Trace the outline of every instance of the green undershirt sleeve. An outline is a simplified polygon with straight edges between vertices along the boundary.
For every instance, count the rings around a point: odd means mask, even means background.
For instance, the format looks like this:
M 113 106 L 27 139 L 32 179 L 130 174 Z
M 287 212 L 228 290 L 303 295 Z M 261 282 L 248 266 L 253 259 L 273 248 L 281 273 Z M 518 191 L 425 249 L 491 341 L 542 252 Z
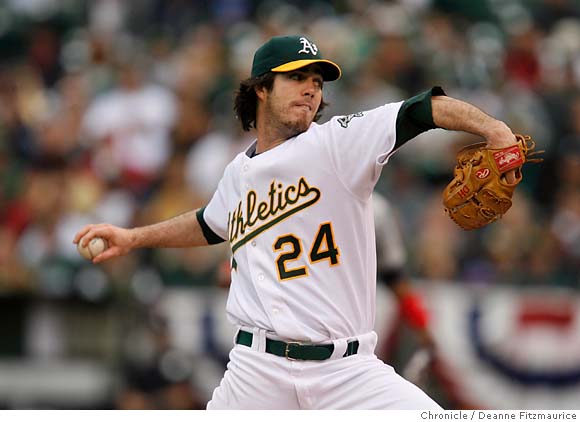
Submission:
M 431 99 L 434 96 L 446 95 L 443 89 L 439 86 L 435 86 L 429 90 L 423 92 L 404 101 L 398 113 L 396 123 L 396 141 L 394 149 L 395 150 L 402 146 L 407 141 L 424 132 L 438 127 L 433 121 Z
M 221 243 L 226 241 L 215 233 L 207 224 L 204 219 L 203 214 L 205 207 L 199 209 L 196 213 L 197 220 L 201 227 L 204 236 L 210 245 Z

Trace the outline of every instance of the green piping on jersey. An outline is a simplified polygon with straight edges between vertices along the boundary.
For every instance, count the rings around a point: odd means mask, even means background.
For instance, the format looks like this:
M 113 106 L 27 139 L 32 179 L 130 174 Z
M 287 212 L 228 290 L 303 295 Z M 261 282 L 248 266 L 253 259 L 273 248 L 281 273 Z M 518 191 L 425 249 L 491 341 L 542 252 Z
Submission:
M 205 207 L 203 207 L 196 212 L 196 216 L 202 230 L 202 232 L 207 241 L 209 245 L 218 244 L 226 241 L 223 239 L 214 232 L 207 224 L 204 219 L 203 214 Z
M 441 87 L 436 86 L 404 101 L 398 113 L 396 123 L 396 141 L 394 149 L 398 148 L 408 141 L 421 133 L 439 127 L 434 124 L 432 113 L 431 98 L 434 96 L 446 95 Z

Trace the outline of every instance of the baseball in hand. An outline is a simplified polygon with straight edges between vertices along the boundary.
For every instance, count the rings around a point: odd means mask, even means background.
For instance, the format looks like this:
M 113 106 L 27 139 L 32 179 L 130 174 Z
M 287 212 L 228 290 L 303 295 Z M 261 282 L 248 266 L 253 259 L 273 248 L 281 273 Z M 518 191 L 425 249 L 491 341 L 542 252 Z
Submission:
M 98 255 L 104 251 L 108 248 L 108 244 L 106 240 L 100 237 L 92 238 L 86 247 L 82 246 L 83 238 L 79 241 L 77 245 L 77 249 L 81 256 L 82 256 L 88 260 L 91 260 Z

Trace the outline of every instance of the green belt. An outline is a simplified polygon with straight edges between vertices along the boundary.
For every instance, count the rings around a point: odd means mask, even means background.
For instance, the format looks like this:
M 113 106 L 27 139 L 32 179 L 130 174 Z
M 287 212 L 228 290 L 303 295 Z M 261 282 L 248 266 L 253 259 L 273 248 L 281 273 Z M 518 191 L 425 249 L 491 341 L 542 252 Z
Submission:
M 334 344 L 321 344 L 317 345 L 307 344 L 303 344 L 296 342 L 285 342 L 266 338 L 266 353 L 268 353 L 282 357 L 285 357 L 290 360 L 326 360 L 332 355 L 334 348 Z M 236 343 L 250 347 L 252 346 L 253 334 L 240 329 L 236 338 Z M 342 357 L 354 355 L 358 352 L 359 343 L 358 339 L 348 342 L 346 351 Z

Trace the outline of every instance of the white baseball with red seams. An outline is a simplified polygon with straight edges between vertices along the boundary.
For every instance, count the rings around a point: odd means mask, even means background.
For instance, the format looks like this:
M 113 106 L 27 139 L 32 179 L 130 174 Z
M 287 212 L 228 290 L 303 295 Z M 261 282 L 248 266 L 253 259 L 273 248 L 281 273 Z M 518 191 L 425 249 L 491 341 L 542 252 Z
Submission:
M 87 246 L 83 246 L 83 238 L 80 239 L 77 245 L 77 249 L 80 255 L 86 259 L 91 260 L 98 255 L 107 249 L 108 247 L 107 241 L 105 239 L 98 237 L 94 237 L 96 238 L 91 239 Z
M 363 113 L 334 118 L 324 125 L 313 123 L 307 131 L 261 154 L 252 156 L 253 146 L 236 157 L 227 167 L 216 192 L 202 214 L 206 223 L 216 234 L 230 242 L 233 258 L 232 280 L 226 309 L 229 321 L 254 334 L 252 347 L 237 345 L 232 352 L 229 368 L 207 408 L 324 408 L 397 409 L 440 408 L 428 396 L 398 375 L 373 354 L 377 336 L 374 332 L 376 277 L 376 258 L 372 193 L 381 171 L 395 145 L 397 115 L 402 103 L 391 103 Z M 286 341 L 335 345 L 333 358 L 323 362 L 293 361 L 263 352 L 266 337 Z M 360 339 L 360 353 L 342 359 L 348 339 Z M 346 369 L 352 383 L 330 378 L 332 374 Z M 253 380 L 244 384 L 242 373 Z M 240 391 L 241 382 L 249 391 Z

